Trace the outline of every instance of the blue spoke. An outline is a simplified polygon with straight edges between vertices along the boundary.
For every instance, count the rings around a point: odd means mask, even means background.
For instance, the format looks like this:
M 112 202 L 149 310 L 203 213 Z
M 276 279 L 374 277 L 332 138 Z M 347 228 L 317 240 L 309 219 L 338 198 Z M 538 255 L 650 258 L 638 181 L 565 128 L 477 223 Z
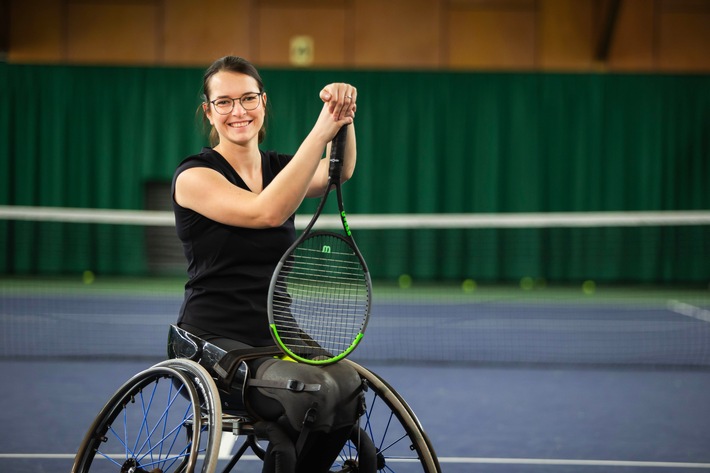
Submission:
M 386 447 L 383 448 L 385 440 L 388 434 L 392 420 L 394 416 L 394 412 L 390 412 L 390 414 L 380 442 L 379 451 L 383 452 L 398 442 L 407 435 L 406 432 L 403 436 L 391 443 Z
M 165 471 L 169 471 L 175 463 L 175 462 L 188 456 L 187 452 L 191 447 L 191 443 L 190 441 L 181 452 L 170 459 L 165 459 L 165 462 L 169 461 L 167 460 L 172 460 L 172 462 L 164 468 Z
M 138 462 L 141 467 L 145 467 L 158 465 L 162 463 L 163 464 L 170 461 L 171 465 L 161 470 L 165 471 L 169 471 L 170 467 L 178 460 L 187 457 L 187 451 L 189 447 L 189 443 L 188 446 L 180 452 L 172 455 L 164 456 L 166 457 L 159 456 L 157 460 L 153 458 L 150 459 L 150 462 L 144 464 L 139 458 Z
M 167 396 L 168 406 L 165 411 L 165 415 L 162 418 L 163 422 L 162 433 L 162 438 L 160 444 L 159 458 L 161 457 L 163 452 L 163 448 L 166 431 L 167 427 L 168 417 L 167 413 L 170 405 L 172 405 L 171 400 L 171 395 L 174 387 L 173 383 L 170 383 L 170 387 L 168 391 Z M 179 391 L 175 394 L 179 394 Z
M 173 428 L 170 432 L 168 432 L 166 436 L 161 438 L 157 441 L 155 446 L 152 447 L 148 450 L 142 455 L 141 459 L 150 454 L 152 456 L 154 450 L 160 446 L 162 451 L 162 445 L 165 443 L 166 439 L 174 433 L 179 433 L 183 426 L 181 423 Z M 164 456 L 160 452 L 159 457 Z M 172 445 L 170 446 L 174 445 L 174 441 Z M 171 448 L 169 451 L 173 450 Z
M 97 453 L 104 458 L 108 460 L 114 464 L 119 467 L 122 465 L 106 454 L 104 453 L 99 450 L 97 450 Z
M 193 418 L 193 416 L 191 412 L 192 410 L 192 405 L 193 404 L 189 403 L 184 414 L 183 415 L 182 424 L 181 422 L 180 427 L 184 426 L 186 421 L 192 418 Z M 173 447 L 174 447 L 176 442 L 178 441 L 179 431 L 173 436 L 173 439 L 168 451 L 172 451 Z
M 170 400 L 168 404 L 161 415 L 156 421 L 155 425 L 147 434 L 148 436 L 141 446 L 140 451 L 142 451 L 145 447 L 148 443 L 151 452 L 155 447 L 150 446 L 150 441 L 153 435 L 161 422 L 166 418 L 170 408 L 180 394 L 179 390 Z M 153 399 L 151 398 L 150 404 L 152 404 Z
M 143 419 L 141 425 L 138 430 L 138 434 L 135 442 L 134 451 L 138 450 L 138 444 L 140 440 L 144 427 L 147 435 L 148 435 L 147 414 L 153 401 L 157 388 L 157 382 L 153 383 L 153 387 L 148 405 L 146 408 L 145 400 L 143 395 L 143 391 L 140 392 L 141 406 L 143 414 Z

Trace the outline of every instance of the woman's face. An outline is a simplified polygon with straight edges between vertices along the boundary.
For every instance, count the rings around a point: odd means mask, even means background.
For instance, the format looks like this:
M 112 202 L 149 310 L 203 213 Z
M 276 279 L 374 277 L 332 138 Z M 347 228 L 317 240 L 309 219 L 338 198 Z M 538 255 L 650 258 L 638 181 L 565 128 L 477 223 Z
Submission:
M 208 119 L 219 135 L 221 143 L 229 142 L 240 145 L 245 145 L 254 140 L 258 141 L 258 135 L 264 123 L 266 98 L 265 94 L 255 98 L 249 94 L 256 94 L 260 92 L 257 81 L 249 75 L 226 71 L 220 71 L 212 76 L 209 82 L 209 103 L 204 106 Z M 231 111 L 226 112 L 231 106 L 230 99 L 238 99 L 243 98 L 244 107 L 239 100 L 234 100 L 234 105 Z M 220 111 L 214 104 L 229 104 Z M 248 108 L 256 107 L 251 110 L 246 110 L 244 106 Z

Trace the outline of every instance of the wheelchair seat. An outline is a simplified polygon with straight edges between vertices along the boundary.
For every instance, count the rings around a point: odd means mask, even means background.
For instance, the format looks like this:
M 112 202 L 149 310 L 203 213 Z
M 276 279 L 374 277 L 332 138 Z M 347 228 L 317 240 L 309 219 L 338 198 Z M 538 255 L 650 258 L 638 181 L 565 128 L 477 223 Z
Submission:
M 202 339 L 171 323 L 169 328 L 167 352 L 170 359 L 183 358 L 196 362 L 205 368 L 210 375 L 217 381 L 220 377 L 214 369 L 227 353 L 227 351 L 209 342 Z M 226 412 L 245 415 L 247 411 L 244 403 L 243 397 L 249 375 L 249 370 L 246 363 L 240 363 L 237 367 L 229 390 L 220 390 L 222 409 Z
M 173 324 L 169 326 L 168 343 L 168 358 L 186 358 L 197 362 L 207 369 L 210 373 L 216 376 L 213 366 L 227 353 L 223 349 L 194 335 L 187 331 Z

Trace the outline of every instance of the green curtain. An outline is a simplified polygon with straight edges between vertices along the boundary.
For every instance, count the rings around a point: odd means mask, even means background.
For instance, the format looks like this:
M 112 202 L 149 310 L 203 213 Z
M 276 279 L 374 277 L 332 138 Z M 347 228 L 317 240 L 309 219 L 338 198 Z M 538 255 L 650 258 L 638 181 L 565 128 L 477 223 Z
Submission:
M 358 87 L 357 135 L 359 153 L 357 175 L 343 189 L 349 213 L 557 212 L 562 211 L 677 210 L 710 209 L 710 75 L 495 73 L 291 70 L 262 70 L 269 101 L 268 134 L 263 147 L 293 153 L 312 126 L 320 107 L 317 92 L 330 81 L 350 81 Z M 144 209 L 145 183 L 169 181 L 178 161 L 207 144 L 196 111 L 199 106 L 202 70 L 190 68 L 101 67 L 17 65 L 1 63 L 0 74 L 0 204 L 131 209 Z M 710 236 L 705 228 L 629 230 L 608 228 L 589 230 L 426 230 L 354 231 L 376 278 L 394 278 L 404 272 L 422 280 L 463 279 L 510 280 L 525 276 L 565 280 L 588 278 L 637 281 L 707 281 L 710 277 L 707 245 L 700 244 Z M 90 268 L 110 274 L 140 274 L 146 271 L 144 232 L 141 228 L 93 225 L 68 229 L 59 224 L 0 222 L 1 274 L 67 273 Z M 299 212 L 309 214 L 316 204 L 307 201 Z M 605 249 L 604 257 L 589 251 L 597 246 Z

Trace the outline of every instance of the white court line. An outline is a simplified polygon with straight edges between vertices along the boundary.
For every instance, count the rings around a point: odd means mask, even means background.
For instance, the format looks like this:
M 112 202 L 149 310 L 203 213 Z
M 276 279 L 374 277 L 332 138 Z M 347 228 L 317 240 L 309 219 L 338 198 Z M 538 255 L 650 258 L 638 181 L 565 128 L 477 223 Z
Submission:
M 710 323 L 710 310 L 704 309 L 703 308 L 686 303 L 676 300 L 671 299 L 667 301 L 667 308 L 671 311 L 683 315 L 705 321 Z
M 19 454 L 5 453 L 0 454 L 0 459 L 73 459 L 75 456 L 75 454 L 55 454 L 23 453 Z
M 439 463 L 446 463 L 477 464 L 504 464 L 547 465 L 584 466 L 643 467 L 678 468 L 710 468 L 710 463 L 661 462 L 641 461 L 599 460 L 546 459 L 518 458 L 485 458 L 463 457 L 439 457 Z
M 502 464 L 563 466 L 592 466 L 625 467 L 673 468 L 697 469 L 702 468 L 710 468 L 710 463 L 669 462 L 602 460 L 545 459 L 523 458 L 487 458 L 465 457 L 438 457 L 440 463 L 459 464 Z M 75 454 L 52 454 L 26 453 L 20 454 L 0 453 L 0 459 L 73 459 Z M 387 459 L 393 463 L 414 461 L 411 459 Z M 254 455 L 245 455 L 242 459 L 251 460 L 260 460 Z M 231 456 L 224 457 L 220 456 L 222 460 Z

